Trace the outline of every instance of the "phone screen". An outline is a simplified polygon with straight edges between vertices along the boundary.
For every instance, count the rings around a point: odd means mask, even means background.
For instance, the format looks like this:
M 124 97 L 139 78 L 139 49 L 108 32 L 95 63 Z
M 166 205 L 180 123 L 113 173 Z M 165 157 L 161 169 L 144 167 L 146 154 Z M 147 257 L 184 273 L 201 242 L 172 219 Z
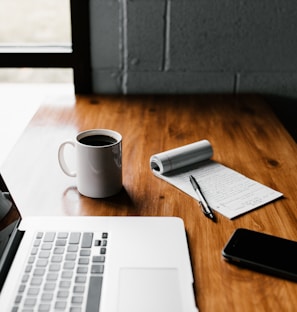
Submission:
M 297 242 L 270 235 L 245 229 L 237 229 L 233 234 L 221 253 L 224 257 L 224 258 L 235 263 L 255 269 L 283 277 L 295 280 L 297 281 Z

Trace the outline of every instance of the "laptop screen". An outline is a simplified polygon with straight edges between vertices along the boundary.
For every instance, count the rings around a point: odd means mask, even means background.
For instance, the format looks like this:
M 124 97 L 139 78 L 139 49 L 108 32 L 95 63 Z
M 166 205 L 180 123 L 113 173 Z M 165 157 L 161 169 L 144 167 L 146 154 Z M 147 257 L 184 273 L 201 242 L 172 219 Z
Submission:
M 0 290 L 4 279 L 7 272 L 7 257 L 9 252 L 10 240 L 13 236 L 12 234 L 17 227 L 21 219 L 20 213 L 16 207 L 11 196 L 1 175 L 0 176 Z

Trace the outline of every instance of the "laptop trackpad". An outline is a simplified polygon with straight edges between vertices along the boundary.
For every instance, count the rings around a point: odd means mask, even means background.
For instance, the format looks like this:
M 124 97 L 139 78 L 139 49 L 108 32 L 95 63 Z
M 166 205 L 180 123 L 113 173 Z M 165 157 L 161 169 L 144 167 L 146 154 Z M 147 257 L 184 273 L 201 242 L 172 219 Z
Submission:
M 182 307 L 178 276 L 178 269 L 150 268 L 123 268 L 120 272 L 119 311 L 120 312 L 180 312 Z

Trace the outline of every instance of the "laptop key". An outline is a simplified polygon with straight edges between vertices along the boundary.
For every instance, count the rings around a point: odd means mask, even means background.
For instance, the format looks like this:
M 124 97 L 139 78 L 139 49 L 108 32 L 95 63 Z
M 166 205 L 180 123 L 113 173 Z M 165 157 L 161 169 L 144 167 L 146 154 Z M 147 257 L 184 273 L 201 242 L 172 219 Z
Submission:
M 46 282 L 44 285 L 44 290 L 47 291 L 51 291 L 55 290 L 56 286 L 56 283 L 54 282 Z
M 81 307 L 71 307 L 70 312 L 82 312 Z
M 56 246 L 65 246 L 66 244 L 66 240 L 64 239 L 60 239 L 56 241 Z
M 78 264 L 81 265 L 88 265 L 89 263 L 89 258 L 85 257 L 83 258 L 79 258 Z
M 38 232 L 36 235 L 36 239 L 41 239 L 43 236 L 43 232 Z
M 19 294 L 23 293 L 25 291 L 26 285 L 25 284 L 21 284 L 18 291 Z
M 77 273 L 80 274 L 87 274 L 88 272 L 88 267 L 80 266 L 78 267 L 77 268 Z
M 67 252 L 74 252 L 74 253 L 78 251 L 78 245 L 76 245 L 72 244 L 74 245 L 69 245 L 67 248 Z
M 48 264 L 48 260 L 46 259 L 38 259 L 36 263 L 36 266 L 39 267 L 46 267 Z
M 65 301 L 57 301 L 55 304 L 55 309 L 60 310 L 64 310 L 66 308 L 67 304 L 67 302 Z
M 73 304 L 79 304 L 77 305 L 82 304 L 83 301 L 83 297 L 81 296 L 76 296 L 76 295 L 72 297 L 71 302 Z
M 51 264 L 49 267 L 49 271 L 51 272 L 55 272 L 60 271 L 61 267 L 61 265 L 59 264 Z
M 76 276 L 75 279 L 75 283 L 82 284 L 86 283 L 87 278 L 85 277 L 87 276 L 82 276 L 84 275 L 80 276 Z
M 56 273 L 48 273 L 46 279 L 48 281 L 57 281 L 58 277 L 58 274 Z
M 46 312 L 50 311 L 50 305 L 48 304 L 40 304 L 38 308 L 38 312 Z
M 34 287 L 30 287 L 28 290 L 28 295 L 31 296 L 37 296 L 39 292 L 39 288 Z
M 25 273 L 30 273 L 32 270 L 32 265 L 27 265 L 25 269 Z
M 28 264 L 33 264 L 35 260 L 36 257 L 34 256 L 30 256 L 28 260 Z
M 92 265 L 91 269 L 91 273 L 94 274 L 103 274 L 104 270 L 104 265 Z
M 92 245 L 93 237 L 93 233 L 89 233 L 87 232 L 83 234 L 83 237 L 81 247 L 84 248 L 90 248 Z
M 83 249 L 81 250 L 80 251 L 80 256 L 90 256 L 91 252 L 91 250 L 87 249 Z
M 41 297 L 41 300 L 44 301 L 49 301 L 47 302 L 52 301 L 53 297 L 53 293 L 43 293 Z
M 51 263 L 61 263 L 63 259 L 63 256 L 61 255 L 53 255 L 51 259 Z
M 51 250 L 53 246 L 53 244 L 51 243 L 43 243 L 41 247 L 41 250 Z
M 70 233 L 66 232 L 61 232 L 59 233 L 58 234 L 58 238 L 61 239 L 67 239 L 68 238 L 68 234 Z
M 100 254 L 102 255 L 106 254 L 106 248 L 104 247 L 103 246 L 100 250 Z
M 85 289 L 85 287 L 83 286 L 74 286 L 73 291 L 74 293 L 79 294 L 84 293 Z
M 63 271 L 61 276 L 62 276 L 63 279 L 71 279 L 73 275 L 73 271 Z
M 31 251 L 31 255 L 33 256 L 37 254 L 38 250 L 38 248 L 37 247 L 33 247 Z
M 101 240 L 95 240 L 94 242 L 94 246 L 101 246 Z
M 18 295 L 17 297 L 16 295 L 15 303 L 17 304 L 21 302 L 22 298 L 22 296 Z
M 79 244 L 81 233 L 77 232 L 73 232 L 70 234 L 69 243 L 70 244 Z
M 75 261 L 76 259 L 76 253 L 67 253 L 65 259 L 67 261 Z
M 63 269 L 66 270 L 73 270 L 75 266 L 75 262 L 73 261 L 66 261 L 63 266 Z
M 65 250 L 65 248 L 63 247 L 55 247 L 53 252 L 55 255 L 64 254 Z
M 70 289 L 71 285 L 71 282 L 67 280 L 62 280 L 59 285 L 60 288 L 66 289 Z
M 49 232 L 45 233 L 45 235 L 43 241 L 46 242 L 53 242 L 55 238 L 56 234 L 55 232 Z
M 25 298 L 24 306 L 29 307 L 33 307 L 36 303 L 36 299 L 34 298 L 27 298 L 26 300 Z
M 61 299 L 62 298 L 68 298 L 69 294 L 69 291 L 65 290 L 59 290 L 57 294 L 57 298 Z
M 38 268 L 34 270 L 33 275 L 33 276 L 37 277 L 38 276 L 43 276 L 45 273 L 45 269 L 41 268 Z
M 93 263 L 94 263 L 101 262 L 99 263 L 104 263 L 105 261 L 105 256 L 93 256 L 93 261 L 92 259 Z
M 103 277 L 101 276 L 91 276 L 90 278 L 90 282 L 88 292 L 87 301 L 86 312 L 88 312 L 99 311 L 99 307 L 101 296 L 102 285 Z
M 41 243 L 41 240 L 40 239 L 36 239 L 33 245 L 35 247 L 39 247 Z
M 42 283 L 42 278 L 38 277 L 34 277 L 31 279 L 31 283 L 29 283 L 33 286 L 40 286 Z
M 39 254 L 39 258 L 44 258 L 45 259 L 49 258 L 50 254 L 50 252 L 48 251 L 41 251 Z

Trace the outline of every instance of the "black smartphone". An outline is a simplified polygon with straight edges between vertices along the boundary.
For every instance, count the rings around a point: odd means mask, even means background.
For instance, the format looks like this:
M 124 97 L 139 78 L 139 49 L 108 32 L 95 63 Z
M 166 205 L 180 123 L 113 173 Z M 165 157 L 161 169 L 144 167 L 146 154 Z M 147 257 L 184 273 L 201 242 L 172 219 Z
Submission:
M 221 253 L 225 259 L 235 264 L 258 271 L 295 281 L 297 281 L 297 242 L 290 240 L 262 233 L 246 229 L 239 228 L 234 232 Z

